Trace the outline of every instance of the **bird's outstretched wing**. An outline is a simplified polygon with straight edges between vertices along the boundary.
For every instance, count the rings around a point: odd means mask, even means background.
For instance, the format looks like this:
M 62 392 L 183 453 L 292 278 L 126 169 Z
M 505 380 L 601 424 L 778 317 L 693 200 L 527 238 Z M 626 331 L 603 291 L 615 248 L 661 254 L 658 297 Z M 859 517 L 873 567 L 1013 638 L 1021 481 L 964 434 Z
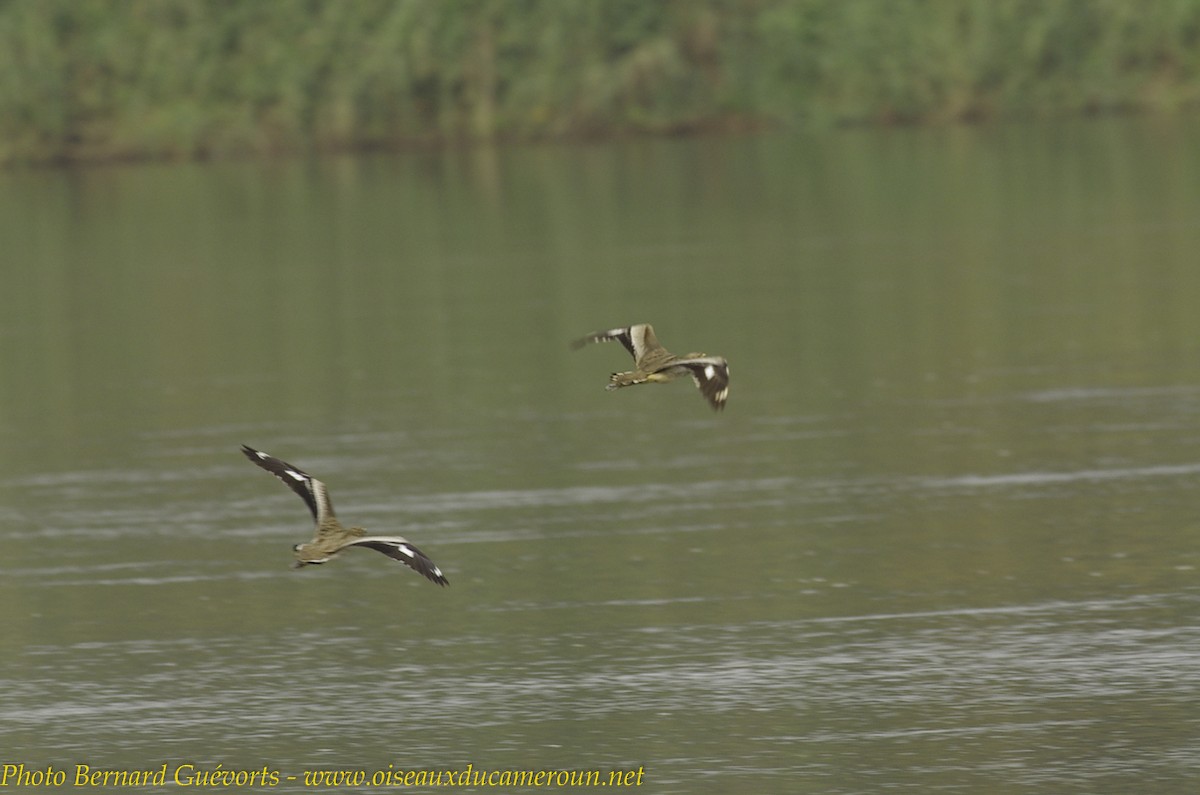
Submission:
M 618 340 L 623 345 L 633 358 L 637 367 L 651 366 L 669 359 L 673 356 L 658 342 L 651 324 L 636 324 L 627 327 L 598 331 L 575 340 L 571 344 L 572 349 L 578 349 L 590 343 Z
M 320 527 L 325 519 L 335 514 L 324 484 L 296 467 L 268 454 L 243 445 L 241 450 L 249 460 L 274 475 L 300 496 L 305 502 L 313 516 L 315 523 Z
M 402 537 L 396 536 L 365 536 L 348 541 L 344 546 L 363 546 L 380 552 L 405 564 L 434 583 L 444 586 L 448 584 L 448 580 L 434 562 L 419 549 Z
M 677 364 L 688 369 L 698 389 L 714 410 L 719 411 L 723 409 L 729 393 L 729 367 L 727 361 L 722 357 L 700 357 L 680 360 Z
M 613 340 L 620 341 L 630 354 L 636 360 L 638 356 L 631 334 L 632 327 L 624 327 L 594 332 L 571 342 L 571 348 L 577 350 L 588 344 Z

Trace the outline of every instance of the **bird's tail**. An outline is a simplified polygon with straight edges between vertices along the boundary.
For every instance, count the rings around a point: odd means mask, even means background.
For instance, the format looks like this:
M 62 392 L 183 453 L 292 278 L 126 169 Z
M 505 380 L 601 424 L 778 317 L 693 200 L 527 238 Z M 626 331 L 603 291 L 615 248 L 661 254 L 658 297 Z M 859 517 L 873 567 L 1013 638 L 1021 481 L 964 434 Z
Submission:
M 612 373 L 610 377 L 610 382 L 605 389 L 610 391 L 625 387 L 642 383 L 647 380 L 643 377 L 638 377 L 634 372 L 622 372 L 618 373 Z

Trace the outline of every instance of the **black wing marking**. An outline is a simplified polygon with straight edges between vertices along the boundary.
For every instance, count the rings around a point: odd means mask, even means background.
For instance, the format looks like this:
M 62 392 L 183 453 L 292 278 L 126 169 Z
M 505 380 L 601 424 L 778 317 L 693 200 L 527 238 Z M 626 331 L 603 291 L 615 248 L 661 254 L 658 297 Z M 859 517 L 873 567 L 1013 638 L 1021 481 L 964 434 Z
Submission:
M 616 328 L 592 333 L 573 341 L 571 345 L 571 349 L 578 349 L 590 343 L 602 342 L 612 340 L 619 340 L 636 362 L 638 356 L 631 333 L 634 327 Z
M 714 409 L 719 411 L 723 409 L 729 393 L 729 369 L 727 361 L 720 357 L 706 357 L 680 361 L 679 364 L 688 368 L 697 387 L 701 393 Z
M 436 564 L 420 550 L 402 537 L 368 536 L 351 540 L 344 546 L 363 546 L 380 552 L 407 565 L 415 571 L 438 585 L 445 586 L 449 584 L 447 579 Z
M 319 525 L 324 517 L 333 515 L 333 509 L 323 484 L 298 468 L 268 454 L 243 445 L 241 450 L 249 460 L 274 475 L 301 497 L 305 502 L 313 516 L 315 522 Z

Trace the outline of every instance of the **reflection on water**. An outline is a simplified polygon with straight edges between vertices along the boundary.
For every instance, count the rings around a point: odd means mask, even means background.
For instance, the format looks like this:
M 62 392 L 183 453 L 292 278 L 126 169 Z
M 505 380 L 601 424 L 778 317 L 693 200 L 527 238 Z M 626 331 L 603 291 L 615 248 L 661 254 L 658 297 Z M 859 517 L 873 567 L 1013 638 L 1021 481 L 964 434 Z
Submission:
M 637 768 L 653 792 L 875 792 L 888 788 L 965 792 L 1187 792 L 1197 777 L 1197 524 L 1191 484 L 1200 473 L 1200 320 L 1197 316 L 1200 176 L 1186 130 L 1127 121 L 1079 125 L 647 142 L 261 164 L 111 168 L 14 174 L 0 189 L 7 289 L 0 292 L 0 613 L 1 763 L 157 767 L 165 762 L 277 768 Z M 305 505 L 255 472 L 237 451 L 244 442 L 278 454 L 327 482 L 343 521 L 410 537 L 443 566 L 454 585 L 437 590 L 376 553 L 351 551 L 317 571 L 290 571 L 291 545 L 310 536 Z M 604 362 L 571 354 L 566 341 L 597 327 L 652 321 L 665 344 L 722 351 L 734 372 L 728 411 L 714 416 L 686 382 L 606 393 L 606 371 L 625 365 L 619 348 Z

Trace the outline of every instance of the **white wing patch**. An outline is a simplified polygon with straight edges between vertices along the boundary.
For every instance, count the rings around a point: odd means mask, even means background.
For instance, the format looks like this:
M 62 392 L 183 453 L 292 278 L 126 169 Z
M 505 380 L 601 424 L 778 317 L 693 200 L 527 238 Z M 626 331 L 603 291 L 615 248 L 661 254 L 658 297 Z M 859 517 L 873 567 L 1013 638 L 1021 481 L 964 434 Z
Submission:
M 646 350 L 645 338 L 646 334 L 647 324 L 638 324 L 629 328 L 628 332 L 634 348 L 635 361 L 640 361 L 644 355 Z

